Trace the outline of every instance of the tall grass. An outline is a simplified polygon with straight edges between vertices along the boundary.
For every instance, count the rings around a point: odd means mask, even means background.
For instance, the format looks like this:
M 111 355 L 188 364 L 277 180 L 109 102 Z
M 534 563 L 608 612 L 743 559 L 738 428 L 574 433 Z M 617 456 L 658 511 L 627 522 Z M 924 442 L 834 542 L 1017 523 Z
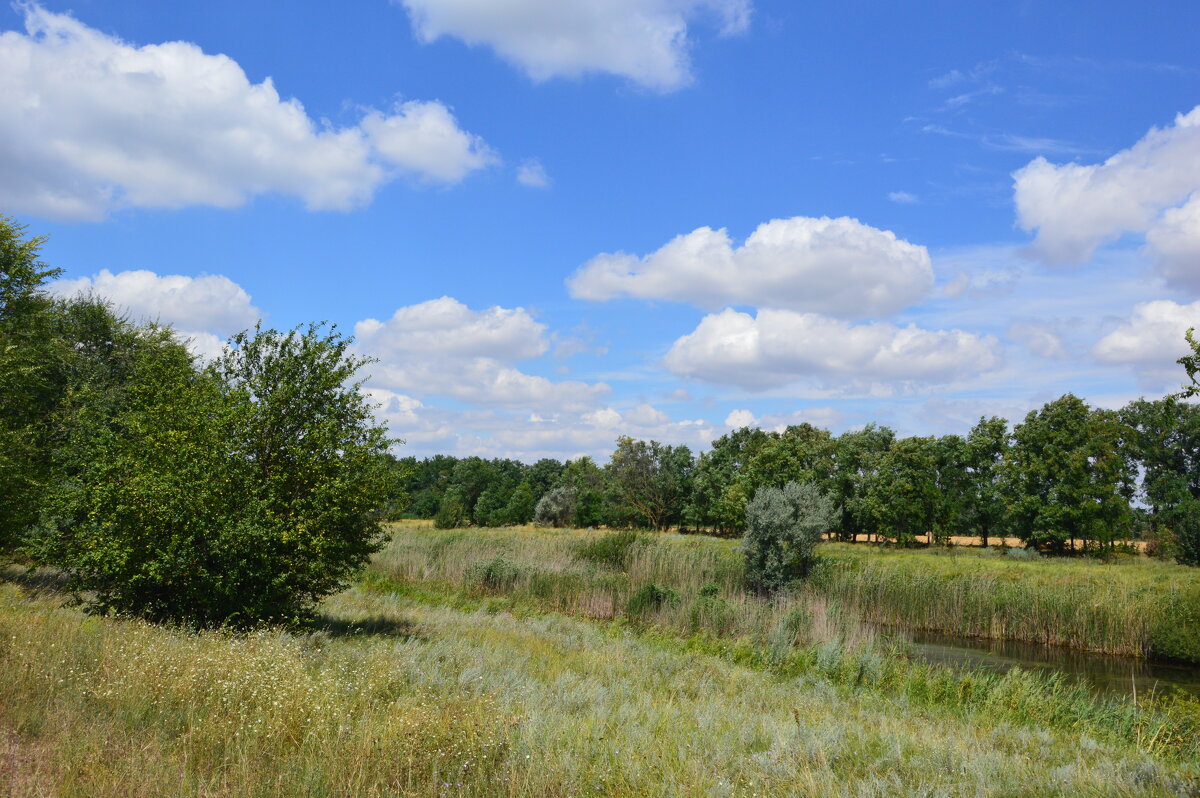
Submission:
M 490 795 L 508 744 L 505 725 L 487 696 L 437 696 L 415 688 L 407 674 L 396 670 L 384 647 L 366 652 L 325 635 L 295 636 L 273 631 L 245 635 L 189 634 L 141 623 L 100 620 L 55 607 L 51 601 L 22 599 L 17 588 L 0 584 L 0 747 L 0 793 L 6 796 L 295 795 L 360 795 L 435 794 L 445 781 L 467 779 L 478 795 Z
M 395 596 L 350 591 L 326 602 L 327 629 L 302 636 L 275 631 L 246 635 L 192 634 L 126 621 L 90 618 L 0 584 L 0 727 L 8 737 L 0 757 L 0 794 L 16 796 L 331 796 L 372 795 L 567 796 L 725 796 L 1184 795 L 1197 787 L 1195 761 L 1149 756 L 1151 747 L 1060 725 L 1014 724 L 1007 708 L 981 705 L 965 714 L 911 698 L 837 687 L 822 677 L 760 671 L 626 629 L 554 615 L 527 615 L 418 605 Z M 993 702 L 1043 701 L 1041 684 L 1020 674 L 997 678 Z
M 809 582 L 809 591 L 838 612 L 873 627 L 937 631 L 991 639 L 1026 641 L 1134 657 L 1161 655 L 1200 663 L 1200 571 L 1137 557 L 1106 561 L 1083 559 L 1020 559 L 989 550 L 901 550 L 827 543 L 818 547 L 821 562 Z M 596 554 L 617 543 L 615 533 L 532 529 L 462 530 L 446 533 L 411 525 L 397 527 L 397 535 L 372 566 L 375 573 L 402 580 L 488 588 L 477 564 L 486 561 L 506 573 L 491 589 L 515 596 L 533 597 L 550 609 L 604 619 L 621 615 L 632 594 L 648 583 L 677 591 L 679 598 L 657 620 L 722 633 L 766 634 L 780 614 L 743 590 L 743 564 L 736 542 L 699 536 L 645 535 L 617 546 L 621 556 Z M 721 601 L 697 602 L 706 585 Z
M 843 544 L 827 544 L 821 548 L 826 560 L 813 576 L 814 588 L 832 599 L 854 605 L 866 620 L 910 630 L 935 630 L 983 638 L 1026 641 L 1129 656 L 1164 655 L 1200 663 L 1200 624 L 1181 625 L 1171 620 L 1181 614 L 1200 616 L 1200 575 L 1194 570 L 1137 557 L 1110 562 L 1085 559 L 1011 558 L 994 551 L 926 551 L 868 550 Z
M 399 530 L 391 546 L 378 557 L 364 586 L 382 594 L 397 593 L 427 604 L 523 613 L 563 612 L 615 623 L 618 629 L 629 623 L 678 650 L 714 654 L 745 666 L 790 675 L 816 675 L 843 689 L 872 690 L 923 706 L 936 706 L 968 713 L 992 713 L 1011 721 L 1090 729 L 1097 735 L 1114 734 L 1126 741 L 1146 739 L 1160 751 L 1200 751 L 1200 703 L 1191 700 L 1143 702 L 1140 709 L 1116 699 L 1098 699 L 1084 686 L 1065 679 L 1017 673 L 1002 678 L 990 673 L 955 674 L 904 657 L 904 644 L 879 633 L 849 602 L 816 589 L 803 589 L 768 598 L 741 591 L 737 553 L 724 542 L 665 535 L 622 544 L 627 571 L 615 571 L 612 558 L 592 556 L 597 551 L 611 551 L 613 538 L 593 533 L 527 530 L 467 530 L 449 535 L 410 528 Z

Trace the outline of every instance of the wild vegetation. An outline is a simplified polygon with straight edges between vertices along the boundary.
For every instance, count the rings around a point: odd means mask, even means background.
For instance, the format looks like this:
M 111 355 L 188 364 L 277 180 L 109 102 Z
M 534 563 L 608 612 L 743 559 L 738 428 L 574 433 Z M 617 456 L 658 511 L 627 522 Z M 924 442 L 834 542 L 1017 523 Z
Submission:
M 803 655 L 775 659 L 621 622 L 602 624 L 531 609 L 508 612 L 488 601 L 416 586 L 407 597 L 369 585 L 327 599 L 312 631 L 190 632 L 135 621 L 83 616 L 52 598 L 9 584 L 0 587 L 0 728 L 8 734 L 0 760 L 0 791 L 15 798 L 38 795 L 139 796 L 191 794 L 234 796 L 431 795 L 493 796 L 826 795 L 1185 795 L 1197 787 L 1196 720 L 1188 703 L 1133 706 L 1127 702 L 1099 701 L 1082 689 L 1022 672 L 965 679 L 936 669 L 902 668 L 864 643 L 850 656 L 832 628 L 814 666 Z
M 461 590 L 499 591 L 546 609 L 602 619 L 620 618 L 632 595 L 651 584 L 674 597 L 656 610 L 656 622 L 678 631 L 763 640 L 794 609 L 797 596 L 820 601 L 825 611 L 852 616 L 863 626 L 851 637 L 874 636 L 879 628 L 943 631 L 984 638 L 1027 641 L 1130 656 L 1160 656 L 1200 663 L 1200 572 L 1134 555 L 1108 562 L 1084 558 L 1069 561 L 1033 556 L 1015 548 L 1007 555 L 995 550 L 882 550 L 840 543 L 821 543 L 818 560 L 801 589 L 761 598 L 749 585 L 745 555 L 738 542 L 697 535 L 612 533 L 528 528 L 444 531 L 404 524 L 372 563 L 367 580 L 384 578 L 396 585 L 439 585 Z
M 96 612 L 112 611 L 200 626 L 282 622 L 307 615 L 318 599 L 346 584 L 383 540 L 378 515 L 394 475 L 387 452 L 391 443 L 353 378 L 364 363 L 348 354 L 349 339 L 317 324 L 287 333 L 258 328 L 235 336 L 220 358 L 202 365 L 170 329 L 126 320 L 100 299 L 53 300 L 42 288 L 58 272 L 37 260 L 41 239 L 23 237 L 24 230 L 0 218 L 0 376 L 5 392 L 0 414 L 0 528 L 0 556 L 12 553 L 64 575 L 70 588 Z
M 1027 673 L 955 672 L 918 661 L 896 629 L 929 629 L 1200 663 L 1200 572 L 1181 566 L 1200 558 L 1200 409 L 1176 399 L 1134 402 L 1119 412 L 1097 409 L 1068 394 L 1010 426 L 985 417 L 967 436 L 903 437 L 875 424 L 836 436 L 810 425 L 730 432 L 697 460 L 687 448 L 621 437 L 608 463 L 395 457 L 361 390 L 351 340 L 324 326 L 242 332 L 215 361 L 200 363 L 170 329 L 125 319 L 99 299 L 53 300 L 43 288 L 58 272 L 37 259 L 41 241 L 4 218 L 0 222 L 0 554 L 13 562 L 0 586 L 0 793 L 15 795 L 685 795 L 1194 794 L 1200 785 L 1200 701 L 1162 690 L 1131 700 L 1099 696 L 1069 679 Z M 1122 550 L 1135 535 L 1152 544 L 1155 560 Z M 959 535 L 982 539 L 974 551 L 947 546 Z M 433 523 L 382 524 L 408 513 Z M 887 547 L 852 546 L 865 537 Z M 1091 558 L 1045 557 L 1083 551 Z M 1006 549 L 1009 534 L 1027 547 Z

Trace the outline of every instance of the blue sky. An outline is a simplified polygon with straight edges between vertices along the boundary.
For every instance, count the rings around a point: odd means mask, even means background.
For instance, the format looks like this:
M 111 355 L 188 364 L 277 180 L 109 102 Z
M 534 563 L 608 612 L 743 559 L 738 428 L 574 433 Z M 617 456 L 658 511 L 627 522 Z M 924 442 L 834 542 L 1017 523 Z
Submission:
M 359 350 L 378 359 L 367 385 L 406 453 L 533 457 L 607 453 L 620 433 L 699 447 L 744 422 L 772 427 L 805 419 L 841 431 L 875 419 L 908 434 L 963 432 L 983 413 L 1013 418 L 1069 390 L 1107 407 L 1176 388 L 1183 331 L 1200 318 L 1200 5 L 1186 2 L 982 4 L 853 2 L 822 6 L 761 0 L 372 0 L 353 3 L 71 1 L 0 8 L 0 210 L 51 236 L 44 257 L 67 271 L 56 292 L 98 291 L 132 314 L 170 321 L 203 355 L 260 316 L 277 328 L 325 319 L 357 334 Z

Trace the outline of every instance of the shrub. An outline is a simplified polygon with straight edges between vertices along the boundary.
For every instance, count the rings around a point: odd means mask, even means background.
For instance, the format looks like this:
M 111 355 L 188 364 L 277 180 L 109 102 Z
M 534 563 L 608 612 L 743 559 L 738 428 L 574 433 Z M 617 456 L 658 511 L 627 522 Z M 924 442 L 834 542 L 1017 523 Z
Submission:
M 630 596 L 626 604 L 626 614 L 632 617 L 639 617 L 659 609 L 664 606 L 672 606 L 678 603 L 679 595 L 676 591 L 670 588 L 661 587 L 654 583 L 648 583 L 643 585 Z
M 475 563 L 468 571 L 467 575 L 468 581 L 472 586 L 489 591 L 503 591 L 509 589 L 516 581 L 520 574 L 520 570 L 516 564 L 503 557 L 496 557 L 486 562 Z
M 451 492 L 444 496 L 439 504 L 437 512 L 434 517 L 434 527 L 440 529 L 452 529 L 461 527 L 466 525 L 467 515 L 465 504 L 457 493 Z
M 578 544 L 574 551 L 575 558 L 622 571 L 627 567 L 629 557 L 635 545 L 639 544 L 640 539 L 637 533 L 631 529 L 607 533 L 596 538 Z
M 364 362 L 346 354 L 351 340 L 312 325 L 302 332 L 255 331 L 236 335 L 224 356 L 203 372 L 167 330 L 144 329 L 126 378 L 114 385 L 81 384 L 60 453 L 65 475 L 51 492 L 46 521 L 29 545 L 36 560 L 64 571 L 70 589 L 87 597 L 88 608 L 198 626 L 249 625 L 264 621 L 289 621 L 309 614 L 319 599 L 343 586 L 383 541 L 378 512 L 389 495 L 386 432 L 374 423 L 372 406 L 351 379 Z
M 1172 534 L 1176 560 L 1184 565 L 1200 566 L 1200 501 L 1190 498 L 1180 503 L 1172 512 L 1170 518 L 1173 527 Z
M 1165 593 L 1160 600 L 1161 609 L 1150 631 L 1150 645 L 1152 653 L 1159 656 L 1190 662 L 1200 662 L 1200 585 L 1194 585 L 1189 588 L 1177 588 Z
M 832 501 L 820 491 L 814 483 L 792 483 L 781 488 L 765 487 L 758 490 L 746 507 L 747 530 L 743 539 L 747 578 L 751 584 L 762 590 L 775 590 L 807 574 L 815 561 L 814 548 L 821 535 L 834 526 L 835 513 Z
M 552 489 L 542 496 L 536 505 L 533 518 L 535 523 L 539 525 L 559 528 L 569 526 L 575 518 L 578 500 L 578 493 L 573 487 L 566 485 L 561 485 Z

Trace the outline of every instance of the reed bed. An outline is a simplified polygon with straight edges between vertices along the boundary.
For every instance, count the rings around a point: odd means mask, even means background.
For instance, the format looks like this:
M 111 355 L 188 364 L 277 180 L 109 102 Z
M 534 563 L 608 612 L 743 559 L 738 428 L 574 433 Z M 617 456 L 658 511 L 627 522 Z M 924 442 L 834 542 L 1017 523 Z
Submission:
M 814 588 L 832 600 L 844 601 L 856 607 L 866 621 L 909 630 L 932 630 L 990 639 L 1017 640 L 1127 656 L 1166 656 L 1200 663 L 1200 627 L 1186 619 L 1200 620 L 1200 575 L 1195 570 L 1130 555 L 1114 562 L 1088 559 L 1014 558 L 995 551 L 932 550 L 928 551 L 866 550 L 845 544 L 826 544 L 820 549 L 826 560 L 813 577 Z
M 323 628 L 306 634 L 269 631 L 243 635 L 191 633 L 114 619 L 89 618 L 54 599 L 31 597 L 9 584 L 0 589 L 0 794 L 16 796 L 348 796 L 352 795 L 507 796 L 1065 796 L 1086 795 L 1163 796 L 1191 794 L 1198 786 L 1195 761 L 1083 728 L 1015 722 L 1001 703 L 1046 702 L 1041 684 L 1020 674 L 997 678 L 991 705 L 964 712 L 870 690 L 846 690 L 815 674 L 783 675 L 696 653 L 628 628 L 563 617 L 424 606 L 397 596 L 351 590 L 325 603 Z
M 995 550 L 961 549 L 904 550 L 826 542 L 818 547 L 821 562 L 806 590 L 843 615 L 857 617 L 858 623 L 906 631 L 927 630 L 991 639 L 1026 641 L 1123 656 L 1161 656 L 1200 663 L 1200 571 L 1131 555 L 1107 561 L 1084 558 L 1037 558 L 1009 556 Z M 737 542 L 695 535 L 641 534 L 620 563 L 598 563 L 579 556 L 580 549 L 613 533 L 580 530 L 512 529 L 439 531 L 411 524 L 397 526 L 394 539 L 372 566 L 374 572 L 403 581 L 443 583 L 538 599 L 542 607 L 602 619 L 622 616 L 631 595 L 649 583 L 675 593 L 661 616 L 674 615 L 672 626 L 696 625 L 724 633 L 766 634 L 779 614 L 746 594 Z M 697 605 L 702 590 L 721 599 Z
M 1200 752 L 1200 702 L 1184 699 L 1142 701 L 1140 709 L 1118 699 L 1097 699 L 1085 686 L 1068 679 L 1017 673 L 1003 679 L 988 673 L 956 674 L 907 657 L 907 643 L 864 619 L 855 604 L 822 591 L 820 584 L 767 598 L 740 589 L 740 559 L 728 542 L 666 535 L 637 538 L 627 534 L 536 530 L 462 530 L 450 533 L 412 528 L 398 530 L 391 547 L 380 554 L 362 585 L 382 595 L 399 594 L 429 605 L 523 614 L 564 613 L 607 622 L 617 629 L 632 627 L 680 651 L 716 655 L 744 666 L 789 675 L 816 675 L 843 689 L 871 690 L 915 703 L 970 713 L 993 713 L 1010 721 L 1087 728 L 1100 735 L 1113 734 L 1126 741 L 1153 739 L 1157 750 Z M 682 554 L 671 559 L 676 546 Z

